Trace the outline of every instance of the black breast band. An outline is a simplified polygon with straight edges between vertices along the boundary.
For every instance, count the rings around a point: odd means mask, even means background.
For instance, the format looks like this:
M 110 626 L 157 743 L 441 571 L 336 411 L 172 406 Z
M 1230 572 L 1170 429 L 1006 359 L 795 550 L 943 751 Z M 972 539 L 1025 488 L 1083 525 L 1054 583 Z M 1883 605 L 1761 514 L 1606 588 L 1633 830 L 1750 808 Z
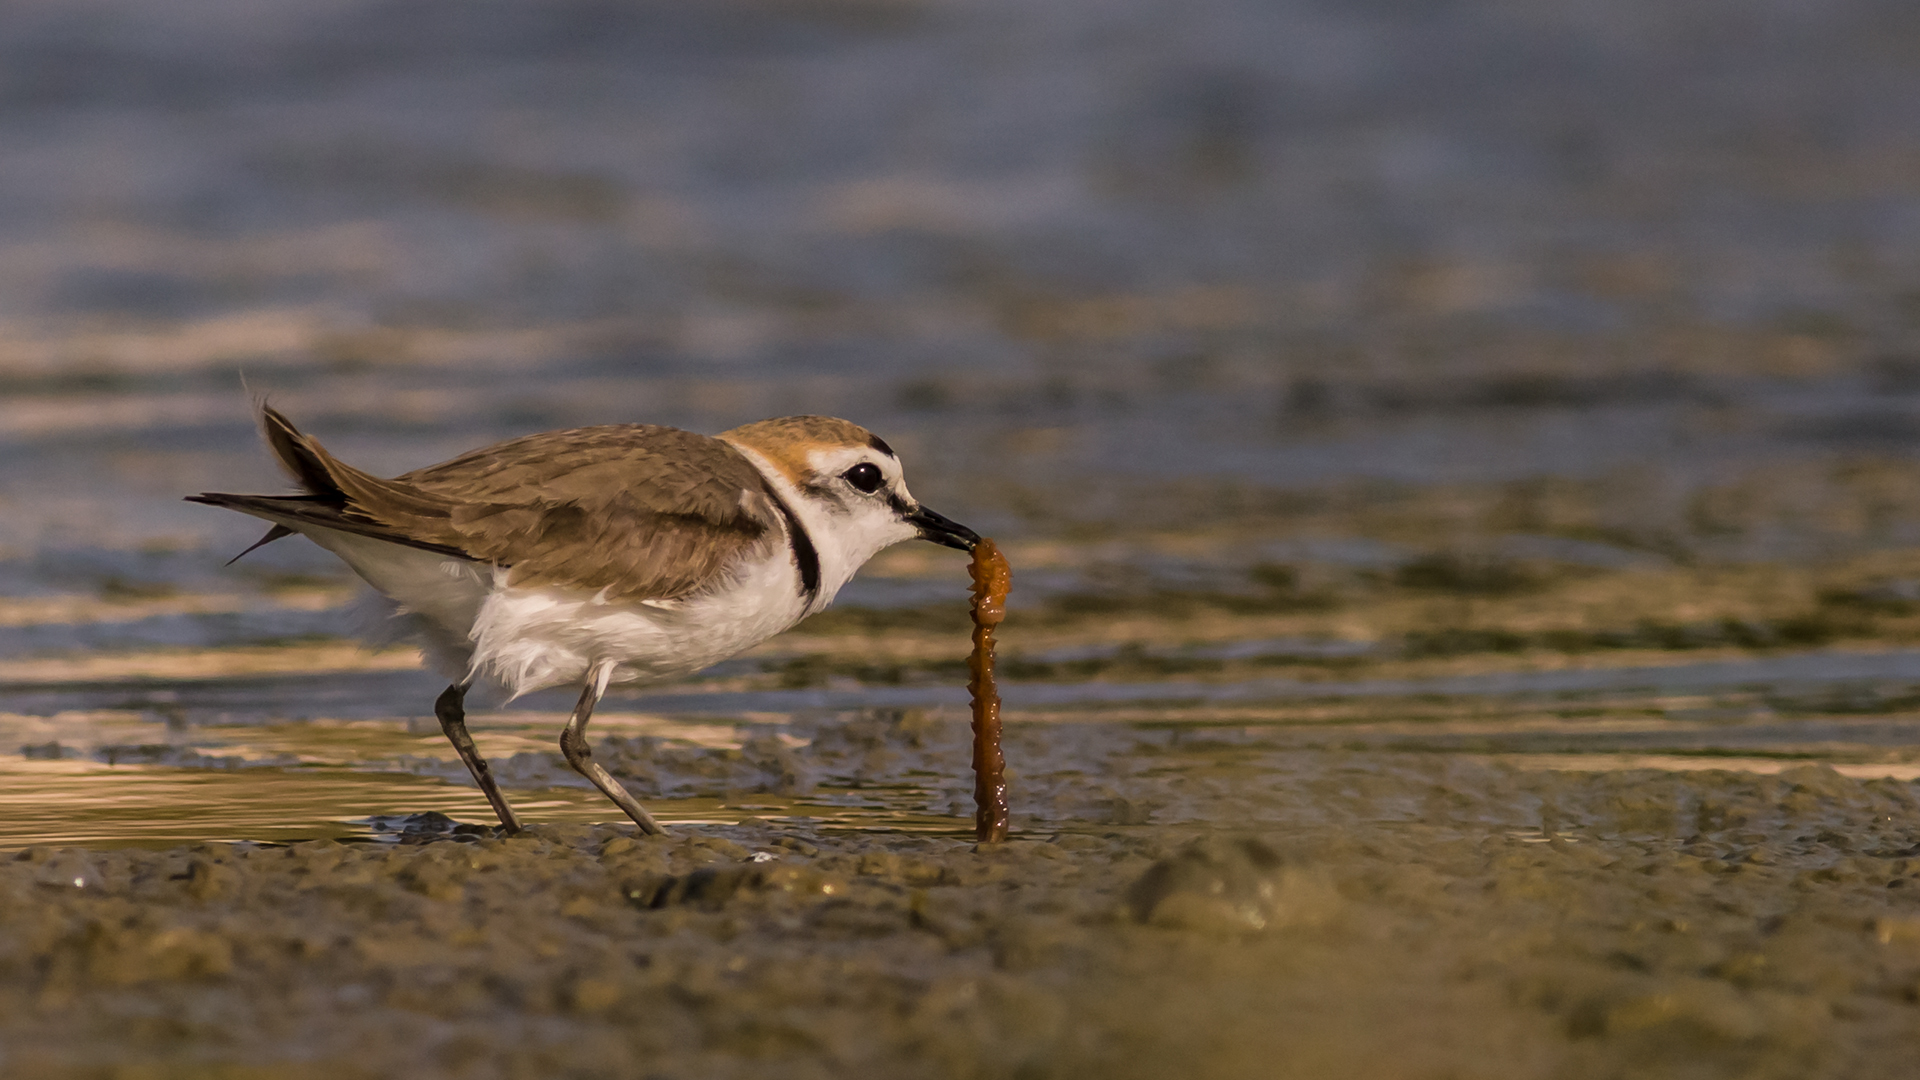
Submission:
M 764 490 L 781 514 L 786 524 L 791 551 L 799 572 L 801 592 L 807 599 L 809 608 L 818 598 L 821 581 L 818 553 L 809 535 L 796 515 L 771 484 L 763 481 Z

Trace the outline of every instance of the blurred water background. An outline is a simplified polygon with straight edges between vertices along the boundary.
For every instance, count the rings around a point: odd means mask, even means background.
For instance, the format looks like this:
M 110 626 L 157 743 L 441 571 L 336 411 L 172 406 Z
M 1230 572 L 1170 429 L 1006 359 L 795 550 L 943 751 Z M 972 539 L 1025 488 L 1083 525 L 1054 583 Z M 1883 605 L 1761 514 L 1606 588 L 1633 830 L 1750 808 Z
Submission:
M 1006 655 L 1030 828 L 1178 818 L 1178 786 L 1140 778 L 1200 730 L 1207 770 L 1312 744 L 1468 755 L 1519 768 L 1773 768 L 1810 759 L 1868 775 L 1920 775 L 1910 714 L 1920 697 L 1920 169 L 1920 8 L 1906 1 L 1319 0 L 495 2 L 21 0 L 0 25 L 0 836 L 0 844 L 291 838 L 371 830 L 368 816 L 436 809 L 488 819 L 429 716 L 436 685 L 407 652 L 356 647 L 352 580 L 321 551 L 291 540 L 222 566 L 259 533 L 253 521 L 179 501 L 188 492 L 281 490 L 252 429 L 248 393 L 265 394 L 348 462 L 396 473 L 517 433 L 640 420 L 711 432 L 772 414 L 841 414 L 886 435 L 922 500 L 1007 544 L 1017 573 Z M 900 746 L 945 745 L 964 703 L 961 560 L 927 549 L 884 556 L 816 622 L 708 675 L 612 701 L 594 730 L 671 821 L 788 813 L 864 827 L 964 830 L 966 777 Z M 559 697 L 535 696 L 476 724 L 535 816 L 604 820 L 609 808 L 558 763 Z

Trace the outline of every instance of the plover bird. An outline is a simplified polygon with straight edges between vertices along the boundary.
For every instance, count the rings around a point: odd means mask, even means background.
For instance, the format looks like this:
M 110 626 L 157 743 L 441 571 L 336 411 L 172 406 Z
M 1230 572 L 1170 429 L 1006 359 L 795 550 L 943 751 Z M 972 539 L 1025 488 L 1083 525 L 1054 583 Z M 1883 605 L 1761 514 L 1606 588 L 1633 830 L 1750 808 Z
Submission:
M 580 684 L 581 694 L 559 740 L 565 758 L 649 834 L 663 831 L 649 813 L 593 758 L 584 733 L 596 704 L 612 684 L 651 682 L 688 674 L 741 652 L 823 609 L 869 557 L 912 537 L 971 551 L 978 534 L 920 505 L 907 490 L 899 459 L 883 440 L 849 421 L 812 415 L 768 419 L 710 436 L 645 423 L 598 426 L 523 436 L 386 480 L 344 464 L 269 406 L 259 415 L 268 447 L 305 493 L 279 496 L 202 493 L 189 500 L 236 510 L 273 523 L 266 535 L 246 551 L 296 533 L 333 552 L 389 602 L 432 660 L 454 680 L 434 704 L 440 725 L 509 832 L 521 825 L 465 728 L 464 697 L 476 680 L 489 680 L 514 697 L 538 689 Z

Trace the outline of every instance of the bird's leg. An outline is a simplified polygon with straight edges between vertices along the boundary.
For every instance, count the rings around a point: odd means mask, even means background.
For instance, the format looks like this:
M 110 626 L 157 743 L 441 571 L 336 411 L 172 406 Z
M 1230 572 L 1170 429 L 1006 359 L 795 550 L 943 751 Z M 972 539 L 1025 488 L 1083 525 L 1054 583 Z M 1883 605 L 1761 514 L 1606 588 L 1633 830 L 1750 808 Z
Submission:
M 587 778 L 630 817 L 645 834 L 664 835 L 664 830 L 628 791 L 601 766 L 591 760 L 591 750 L 585 736 L 585 730 L 594 709 L 604 692 L 611 672 L 611 666 L 605 666 L 591 675 L 561 736 L 560 746 L 570 766 Z
M 466 688 L 460 684 L 452 684 L 435 701 L 435 712 L 443 731 L 466 765 L 490 803 L 508 833 L 517 833 L 522 826 L 501 792 L 488 764 L 479 754 L 466 728 L 463 707 Z

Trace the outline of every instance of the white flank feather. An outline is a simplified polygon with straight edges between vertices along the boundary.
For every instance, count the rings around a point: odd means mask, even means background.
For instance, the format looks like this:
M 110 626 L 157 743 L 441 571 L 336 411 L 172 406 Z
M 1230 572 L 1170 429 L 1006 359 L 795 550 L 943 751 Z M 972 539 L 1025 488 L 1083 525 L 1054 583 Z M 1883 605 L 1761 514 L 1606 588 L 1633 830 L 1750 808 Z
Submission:
M 472 561 L 344 532 L 298 523 L 296 530 L 342 559 L 358 575 L 382 595 L 390 606 L 390 615 L 403 620 L 411 633 L 419 637 L 435 666 L 456 679 L 468 668 L 471 649 L 468 632 L 493 586 L 490 568 Z
M 609 601 L 593 594 L 563 590 L 514 588 L 505 584 L 506 572 L 500 571 L 472 622 L 469 673 L 500 684 L 513 696 L 548 687 L 580 684 L 599 665 L 612 664 L 611 683 L 652 681 L 691 673 L 742 651 L 786 629 L 807 613 L 788 548 L 781 544 L 771 555 L 749 564 L 732 582 L 695 600 L 677 603 Z

